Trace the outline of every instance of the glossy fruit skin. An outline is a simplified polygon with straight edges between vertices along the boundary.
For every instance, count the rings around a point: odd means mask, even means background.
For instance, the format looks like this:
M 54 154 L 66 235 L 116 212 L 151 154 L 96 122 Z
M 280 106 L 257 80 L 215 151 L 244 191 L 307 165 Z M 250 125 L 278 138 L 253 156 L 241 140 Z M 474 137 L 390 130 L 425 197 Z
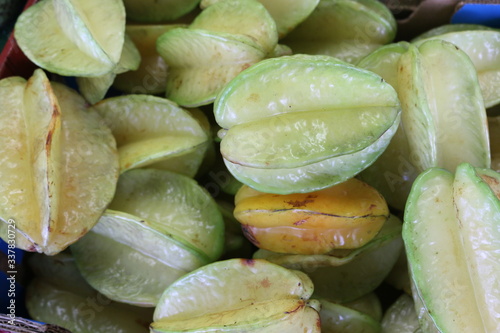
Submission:
M 500 66 L 498 48 L 500 45 L 500 31 L 483 25 L 459 24 L 449 24 L 431 30 L 419 36 L 411 41 L 416 45 L 420 45 L 426 41 L 438 39 L 450 42 L 466 53 L 475 67 L 485 106 L 488 108 L 500 104 L 499 82 L 500 74 Z
M 97 223 L 98 218 L 112 199 L 118 176 L 118 158 L 115 140 L 108 127 L 103 124 L 98 114 L 88 109 L 85 100 L 73 90 L 59 83 L 50 81 L 43 70 L 37 68 L 28 81 L 20 77 L 12 77 L 0 80 L 0 107 L 2 119 L 0 141 L 0 150 L 2 157 L 2 165 L 0 173 L 0 196 L 2 200 L 0 207 L 0 220 L 9 223 L 0 223 L 0 235 L 4 240 L 8 240 L 8 226 L 17 232 L 15 246 L 26 251 L 54 255 L 62 251 L 80 238 Z
M 100 76 L 111 72 L 119 61 L 124 42 L 125 24 L 125 10 L 122 1 L 116 0 L 104 2 L 80 1 L 65 1 L 40 1 L 26 9 L 17 19 L 14 31 L 15 38 L 22 52 L 36 65 L 50 72 L 65 76 Z
M 261 249 L 255 252 L 253 256 L 254 259 L 263 259 L 290 269 L 302 271 L 310 278 L 314 286 L 315 297 L 327 299 L 339 303 L 350 302 L 373 291 L 380 285 L 390 272 L 403 248 L 403 242 L 401 236 L 402 222 L 396 215 L 390 215 L 382 228 L 372 240 L 363 246 L 352 250 L 342 249 L 334 250 L 325 254 L 310 255 L 277 253 Z
M 389 216 L 389 210 L 384 198 L 373 187 L 353 178 L 345 182 L 316 192 L 283 195 L 262 193 L 245 186 L 240 189 L 235 198 L 236 205 L 234 215 L 241 224 L 247 238 L 259 248 L 281 253 L 310 254 L 319 254 L 326 253 L 334 249 L 348 249 L 357 248 L 367 243 L 375 236 Z
M 413 44 L 402 42 L 383 46 L 362 60 L 358 66 L 379 74 L 394 87 L 398 94 L 402 109 L 401 116 L 401 124 L 387 148 L 373 164 L 362 172 L 361 178 L 380 191 L 392 207 L 403 211 L 412 185 L 419 174 L 431 167 L 440 167 L 452 172 L 461 162 L 467 162 L 477 167 L 489 168 L 490 164 L 490 153 L 485 106 L 478 81 L 480 77 L 470 58 L 461 48 L 443 40 L 434 39 Z
M 27 286 L 25 304 L 31 319 L 63 327 L 72 332 L 91 332 L 95 333 L 106 332 L 139 333 L 147 333 L 149 324 L 152 319 L 153 309 L 133 306 L 113 301 L 98 292 L 89 285 L 81 275 L 70 252 L 62 252 L 56 255 L 50 256 L 39 254 L 34 254 L 28 258 L 28 265 L 33 271 L 34 277 Z
M 145 167 L 168 170 L 191 177 L 195 175 L 201 163 L 209 144 L 207 132 L 190 113 L 173 102 L 167 99 L 149 95 L 137 94 L 131 94 L 107 98 L 92 107 L 102 116 L 105 122 L 110 128 L 116 140 L 120 162 L 120 174 L 130 169 Z
M 260 191 L 279 194 L 306 193 L 326 188 L 354 177 L 377 159 L 389 143 L 399 124 L 400 118 L 400 104 L 394 89 L 376 74 L 355 67 L 332 57 L 296 54 L 261 61 L 238 74 L 219 94 L 214 103 L 215 120 L 222 129 L 218 134 L 221 139 L 221 151 L 226 167 L 233 176 L 241 182 Z
M 430 168 L 419 176 L 412 187 L 405 212 L 405 220 L 402 233 L 408 258 L 410 276 L 412 284 L 412 293 L 420 324 L 423 332 L 496 332 L 500 331 L 500 289 L 498 284 L 500 248 L 499 226 L 500 218 L 500 201 L 498 197 L 500 180 L 500 174 L 490 169 L 476 168 L 467 163 L 462 163 L 457 168 L 454 174 L 440 168 Z
M 395 38 L 396 30 L 396 20 L 387 7 L 378 1 L 368 0 L 324 0 L 319 2 L 311 14 L 283 39 L 283 43 L 290 46 L 296 54 L 322 54 L 332 56 L 355 65 L 362 58 L 379 47 L 391 42 Z
M 277 332 L 298 333 L 320 333 L 319 305 L 317 300 L 311 299 L 314 287 L 308 276 L 303 272 L 291 270 L 271 263 L 266 260 L 234 258 L 213 263 L 204 266 L 180 278 L 165 290 L 155 310 L 150 332 L 172 333 L 177 332 L 248 332 L 271 333 Z

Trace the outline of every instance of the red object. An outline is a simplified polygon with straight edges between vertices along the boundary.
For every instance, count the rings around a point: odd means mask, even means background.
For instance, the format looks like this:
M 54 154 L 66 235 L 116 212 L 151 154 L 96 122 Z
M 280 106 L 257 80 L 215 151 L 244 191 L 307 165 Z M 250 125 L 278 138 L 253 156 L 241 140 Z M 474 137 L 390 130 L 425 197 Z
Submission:
M 0 54 L 0 79 L 11 76 L 21 76 L 25 78 L 28 78 L 34 73 L 32 72 L 38 67 L 30 61 L 23 53 L 20 49 L 15 40 L 13 32 L 12 31 L 4 48 Z M 28 0 L 24 8 L 25 9 L 37 2 L 37 0 Z

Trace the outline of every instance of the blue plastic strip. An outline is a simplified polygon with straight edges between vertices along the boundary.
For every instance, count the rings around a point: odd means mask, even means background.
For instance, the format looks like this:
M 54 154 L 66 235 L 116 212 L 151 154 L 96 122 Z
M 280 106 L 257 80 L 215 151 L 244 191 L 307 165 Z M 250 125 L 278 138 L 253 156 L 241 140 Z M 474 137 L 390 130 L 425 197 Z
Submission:
M 465 24 L 480 24 L 489 26 L 495 28 L 500 28 L 500 4 L 465 4 L 456 12 L 452 18 L 451 23 L 458 24 L 460 23 Z

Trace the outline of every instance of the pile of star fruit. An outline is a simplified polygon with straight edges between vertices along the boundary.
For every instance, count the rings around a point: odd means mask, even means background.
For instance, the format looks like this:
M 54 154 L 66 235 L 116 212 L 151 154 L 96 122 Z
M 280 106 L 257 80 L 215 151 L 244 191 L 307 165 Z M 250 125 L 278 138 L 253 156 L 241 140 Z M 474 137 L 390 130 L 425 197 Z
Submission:
M 15 25 L 15 38 L 23 53 L 38 67 L 30 78 L 10 77 L 0 80 L 1 145 L 0 201 L 0 235 L 7 241 L 9 221 L 15 221 L 17 247 L 34 253 L 28 260 L 35 277 L 28 288 L 26 304 L 33 319 L 55 324 L 80 332 L 500 332 L 500 118 L 493 110 L 500 102 L 500 31 L 480 25 L 446 25 L 427 32 L 410 41 L 394 42 L 397 24 L 390 10 L 376 0 L 303 0 L 292 3 L 281 0 L 208 0 L 148 1 L 42 0 L 25 10 Z M 384 297 L 380 285 L 391 285 L 399 297 Z

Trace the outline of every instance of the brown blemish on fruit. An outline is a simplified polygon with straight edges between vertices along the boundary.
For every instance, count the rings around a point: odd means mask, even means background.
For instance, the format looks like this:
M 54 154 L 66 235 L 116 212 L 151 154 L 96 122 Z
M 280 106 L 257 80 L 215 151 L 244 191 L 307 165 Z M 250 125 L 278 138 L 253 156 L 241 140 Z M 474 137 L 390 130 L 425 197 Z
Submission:
M 49 131 L 46 139 L 46 146 L 49 147 L 51 146 L 52 138 L 52 136 L 53 132 L 51 131 Z
M 483 174 L 479 176 L 482 178 L 482 179 L 490 188 L 496 196 L 499 200 L 500 198 L 500 184 L 499 180 L 493 177 L 486 175 Z
M 304 200 L 300 200 L 288 201 L 284 202 L 290 205 L 295 208 L 302 207 L 306 206 L 309 202 L 310 203 L 315 201 L 310 199 L 306 199 Z
M 260 96 L 258 94 L 254 93 L 253 93 L 248 97 L 248 101 L 254 102 L 258 102 L 260 100 Z
M 316 325 L 318 329 L 321 329 L 321 321 L 319 317 L 318 317 L 316 321 Z
M 53 107 L 53 112 L 51 117 L 51 121 L 49 125 L 49 129 L 46 140 L 46 147 L 50 147 L 51 146 L 53 134 L 56 128 L 57 121 L 60 117 L 60 113 L 57 107 L 58 106 L 54 104 Z
M 80 234 L 80 236 L 84 236 L 88 231 L 88 228 L 84 227 L 86 228 L 83 228 Z
M 271 283 L 268 278 L 264 278 L 266 279 L 263 279 L 260 283 L 263 288 L 269 288 L 271 285 Z
M 242 71 L 250 67 L 252 65 L 250 64 L 246 63 L 242 65 Z
M 242 230 L 245 237 L 251 242 L 258 247 L 259 246 L 259 242 L 255 237 L 251 229 L 251 226 L 247 225 L 242 225 Z
M 305 306 L 304 302 L 300 302 L 300 304 L 294 309 L 290 311 L 287 311 L 284 313 L 288 314 L 293 313 L 299 310 Z
M 244 266 L 250 266 L 250 267 L 254 266 L 255 262 L 255 260 L 253 259 L 242 259 L 241 261 Z
M 310 218 L 304 218 L 306 219 L 302 219 L 293 223 L 294 225 L 298 226 L 303 224 Z

